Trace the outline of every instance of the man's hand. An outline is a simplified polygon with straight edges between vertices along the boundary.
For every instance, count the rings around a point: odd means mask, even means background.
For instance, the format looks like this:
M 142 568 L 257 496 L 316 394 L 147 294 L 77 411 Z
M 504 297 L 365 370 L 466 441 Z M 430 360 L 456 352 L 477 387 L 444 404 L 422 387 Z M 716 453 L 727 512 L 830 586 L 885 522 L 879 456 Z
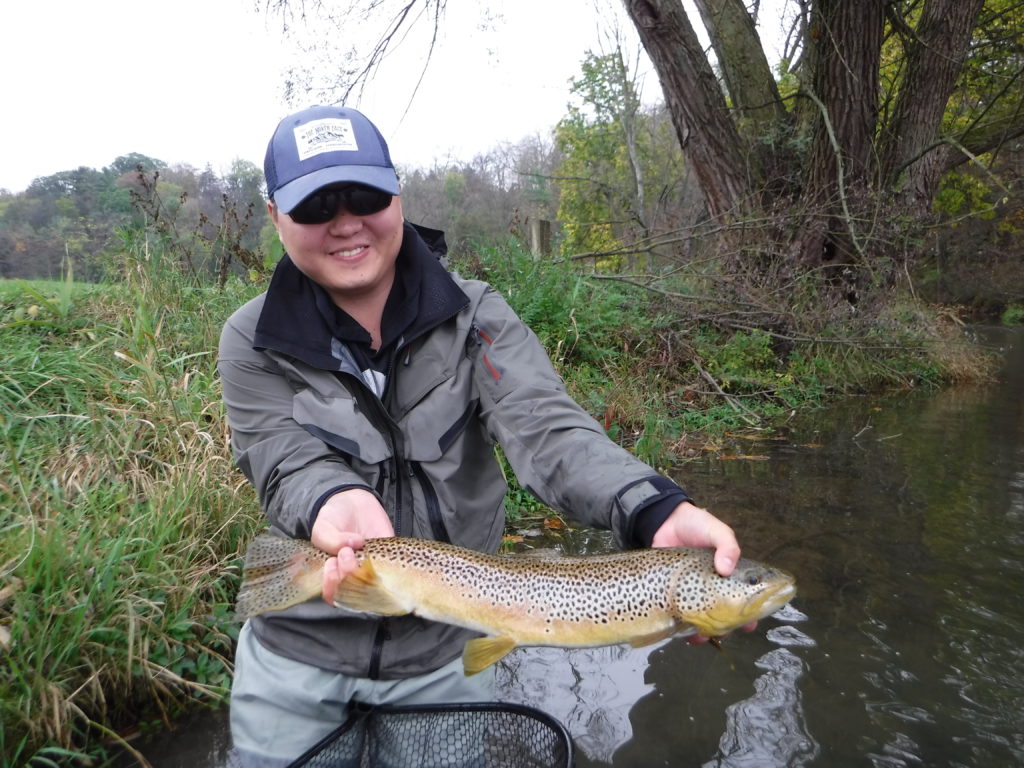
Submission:
M 717 572 L 723 576 L 729 576 L 733 571 L 740 557 L 740 548 L 734 533 L 730 527 L 707 511 L 689 502 L 684 502 L 677 506 L 656 533 L 652 541 L 652 547 L 664 547 L 685 546 L 715 549 L 714 566 Z M 705 643 L 709 639 L 695 634 L 688 639 L 691 644 Z M 757 626 L 755 622 L 742 627 L 742 631 L 751 631 Z
M 311 544 L 333 556 L 325 563 L 323 581 L 323 599 L 333 606 L 335 592 L 343 579 L 359 567 L 355 551 L 363 547 L 366 539 L 394 536 L 394 529 L 388 516 L 375 495 L 365 489 L 351 488 L 333 495 L 321 507 L 311 533 Z

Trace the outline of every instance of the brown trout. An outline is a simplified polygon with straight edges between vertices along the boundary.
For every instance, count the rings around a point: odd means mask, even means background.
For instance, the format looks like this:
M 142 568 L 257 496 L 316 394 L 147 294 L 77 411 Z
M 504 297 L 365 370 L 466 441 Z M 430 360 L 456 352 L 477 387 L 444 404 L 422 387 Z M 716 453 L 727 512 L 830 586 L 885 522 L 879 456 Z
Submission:
M 430 540 L 396 537 L 369 539 L 357 554 L 361 566 L 338 587 L 335 605 L 352 611 L 385 616 L 410 614 L 475 630 L 487 636 L 467 642 L 462 656 L 466 675 L 474 674 L 497 662 L 514 648 L 523 645 L 587 647 L 625 643 L 640 647 L 671 636 L 699 634 L 713 639 L 775 612 L 795 595 L 795 580 L 789 573 L 742 558 L 729 578 L 714 572 L 712 551 L 688 548 L 645 549 L 590 556 L 489 555 Z M 328 556 L 308 542 L 263 534 L 255 539 L 248 552 L 235 612 L 242 619 L 272 610 L 281 610 L 321 594 L 322 567 Z

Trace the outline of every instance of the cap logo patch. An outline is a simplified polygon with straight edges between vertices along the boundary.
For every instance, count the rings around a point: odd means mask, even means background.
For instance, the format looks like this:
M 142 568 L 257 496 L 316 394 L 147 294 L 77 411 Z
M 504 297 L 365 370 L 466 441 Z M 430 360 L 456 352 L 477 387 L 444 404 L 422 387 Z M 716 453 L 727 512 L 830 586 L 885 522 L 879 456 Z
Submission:
M 337 151 L 358 151 L 358 147 L 352 126 L 351 120 L 342 118 L 325 118 L 308 122 L 294 128 L 294 132 L 299 160 L 302 161 L 323 153 Z

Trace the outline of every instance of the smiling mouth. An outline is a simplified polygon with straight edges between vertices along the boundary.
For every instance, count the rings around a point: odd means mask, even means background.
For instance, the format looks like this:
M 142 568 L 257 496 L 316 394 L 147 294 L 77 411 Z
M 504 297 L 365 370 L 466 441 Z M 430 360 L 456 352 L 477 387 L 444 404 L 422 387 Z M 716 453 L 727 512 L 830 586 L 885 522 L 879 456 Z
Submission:
M 339 250 L 330 253 L 333 256 L 344 258 L 349 258 L 363 252 L 368 246 L 360 246 L 351 249 Z

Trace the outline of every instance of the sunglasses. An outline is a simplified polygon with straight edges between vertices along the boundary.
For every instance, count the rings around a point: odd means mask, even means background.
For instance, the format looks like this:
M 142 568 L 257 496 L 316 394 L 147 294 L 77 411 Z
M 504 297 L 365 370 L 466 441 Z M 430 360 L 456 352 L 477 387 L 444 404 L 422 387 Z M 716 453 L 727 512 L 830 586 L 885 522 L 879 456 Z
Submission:
M 357 216 L 367 216 L 386 209 L 391 203 L 393 198 L 391 194 L 369 187 L 357 185 L 340 186 L 320 190 L 306 198 L 301 202 L 288 214 L 295 223 L 305 225 L 321 224 L 332 220 L 338 213 L 342 206 L 350 213 Z

